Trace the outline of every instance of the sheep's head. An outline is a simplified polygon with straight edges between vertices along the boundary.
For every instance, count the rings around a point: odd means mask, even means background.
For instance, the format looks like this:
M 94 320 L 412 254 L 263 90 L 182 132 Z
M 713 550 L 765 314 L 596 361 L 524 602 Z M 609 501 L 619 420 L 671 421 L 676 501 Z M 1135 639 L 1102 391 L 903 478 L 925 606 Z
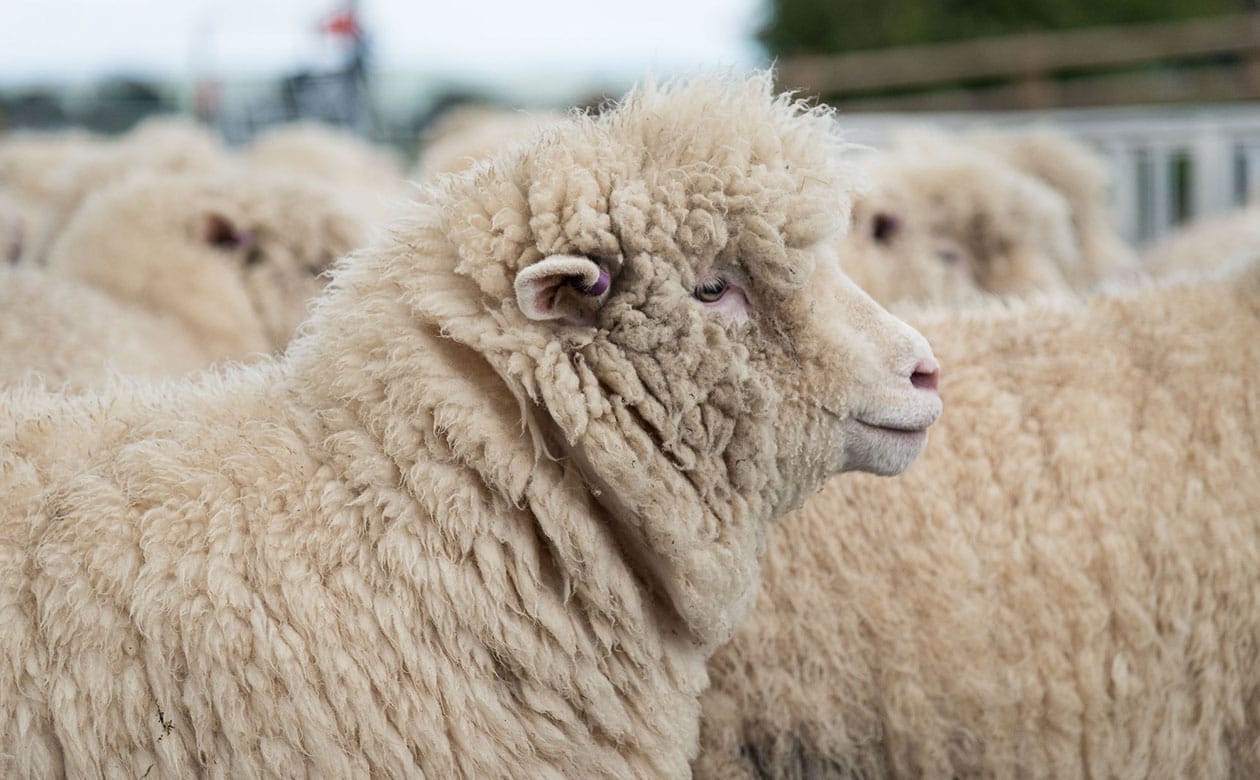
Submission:
M 440 229 L 460 257 L 456 270 L 476 283 L 502 334 L 494 339 L 476 338 L 480 349 L 500 340 L 505 351 L 488 355 L 539 404 L 559 446 L 567 449 L 616 521 L 626 549 L 638 550 L 690 630 L 705 645 L 725 638 L 753 595 L 756 554 L 765 522 L 797 505 L 831 475 L 854 468 L 892 475 L 907 467 L 924 446 L 924 431 L 940 413 L 932 354 L 921 336 L 877 306 L 841 273 L 829 242 L 847 223 L 851 171 L 842 163 L 830 116 L 772 96 L 768 78 L 737 84 L 709 80 L 644 90 L 598 120 L 582 119 L 446 185 L 480 204 L 470 212 L 449 210 Z M 463 339 L 460 323 L 447 319 L 443 331 Z
M 948 233 L 942 234 L 931 229 L 930 216 L 919 205 L 877 180 L 875 188 L 855 199 L 851 231 L 835 242 L 842 268 L 859 286 L 884 305 L 899 303 L 964 305 L 982 299 L 984 291 L 976 275 L 976 259 L 971 251 Z
M 974 302 L 985 294 L 1015 296 L 1067 290 L 1061 269 L 1075 265 L 1079 260 L 1070 213 L 1063 198 L 1035 179 L 994 158 L 949 140 L 919 137 L 911 147 L 877 160 L 870 168 L 875 185 L 855 203 L 852 233 L 837 246 L 844 266 L 863 287 L 884 304 L 903 301 L 925 304 L 965 305 Z
M 231 207 L 237 216 L 232 225 L 242 241 L 219 248 L 218 257 L 239 280 L 272 351 L 283 350 L 299 324 L 305 319 L 309 301 L 323 289 L 333 262 L 367 241 L 369 219 L 331 187 L 318 182 L 285 176 L 254 173 L 250 185 L 236 189 Z M 210 210 L 203 214 L 203 220 L 222 215 Z M 213 241 L 202 240 L 200 248 L 213 247 Z
M 283 349 L 305 315 L 307 301 L 324 287 L 323 273 L 333 261 L 365 239 L 366 227 L 327 187 L 282 176 L 217 174 L 189 176 L 156 174 L 136 177 L 90 198 L 54 245 L 47 258 L 50 268 L 101 288 L 118 299 L 180 322 L 214 359 L 234 359 Z

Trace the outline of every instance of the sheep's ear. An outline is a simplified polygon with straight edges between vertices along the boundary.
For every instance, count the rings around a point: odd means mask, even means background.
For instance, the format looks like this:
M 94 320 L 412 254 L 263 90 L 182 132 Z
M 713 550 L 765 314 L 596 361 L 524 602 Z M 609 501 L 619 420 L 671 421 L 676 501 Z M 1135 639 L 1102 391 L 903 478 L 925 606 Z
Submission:
M 214 211 L 208 211 L 202 214 L 200 226 L 200 237 L 203 243 L 218 249 L 233 250 L 252 244 L 252 236 L 248 230 L 239 229 L 233 220 L 220 212 Z
M 607 270 L 587 257 L 570 255 L 551 255 L 525 268 L 516 275 L 514 286 L 519 309 L 530 319 L 539 321 L 560 320 L 573 324 L 593 324 L 594 311 L 607 295 L 611 281 Z

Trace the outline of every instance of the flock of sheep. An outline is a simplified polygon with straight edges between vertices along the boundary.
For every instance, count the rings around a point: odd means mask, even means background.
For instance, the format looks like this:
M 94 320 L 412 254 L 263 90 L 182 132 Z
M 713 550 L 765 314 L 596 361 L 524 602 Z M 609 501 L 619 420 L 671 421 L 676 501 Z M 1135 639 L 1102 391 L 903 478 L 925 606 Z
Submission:
M 598 116 L 466 112 L 442 122 L 411 173 L 392 155 L 318 126 L 281 127 L 236 150 L 192 123 L 155 119 L 117 140 L 70 133 L 0 136 L 0 776 L 863 777 L 1260 777 L 1260 214 L 1252 208 L 1190 228 L 1140 255 L 1115 234 L 1106 215 L 1107 170 L 1088 150 L 1050 131 L 961 135 L 919 132 L 866 155 L 843 142 L 843 119 L 775 93 L 766 74 L 647 84 Z

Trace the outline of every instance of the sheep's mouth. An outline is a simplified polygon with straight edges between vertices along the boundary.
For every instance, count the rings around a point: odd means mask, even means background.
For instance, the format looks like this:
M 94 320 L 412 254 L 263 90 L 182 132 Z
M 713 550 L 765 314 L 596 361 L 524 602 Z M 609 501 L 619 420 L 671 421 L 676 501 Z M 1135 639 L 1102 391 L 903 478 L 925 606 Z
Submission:
M 877 421 L 853 416 L 847 422 L 848 435 L 845 446 L 846 454 L 846 470 L 859 470 L 887 476 L 901 473 L 920 455 L 926 446 L 928 437 L 927 430 L 934 417 L 913 417 L 895 420 L 882 419 Z
M 868 421 L 855 416 L 853 421 L 864 428 L 888 435 L 913 437 L 926 435 L 930 423 L 925 425 L 903 424 L 884 424 Z

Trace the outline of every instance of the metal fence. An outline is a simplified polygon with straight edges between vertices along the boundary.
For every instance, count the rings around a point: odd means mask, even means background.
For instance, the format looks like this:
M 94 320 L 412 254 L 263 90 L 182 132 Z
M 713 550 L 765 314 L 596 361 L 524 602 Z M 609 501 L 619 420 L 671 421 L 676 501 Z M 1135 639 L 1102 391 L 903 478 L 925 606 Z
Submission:
M 1260 199 L 1260 103 L 1171 107 L 1074 109 L 1027 112 L 912 114 L 840 114 L 850 140 L 879 148 L 900 128 L 925 125 L 960 131 L 982 128 L 1048 127 L 1060 130 L 1087 143 L 1105 156 L 1113 170 L 1112 206 L 1118 228 L 1125 237 L 1138 245 L 1151 242 L 1182 223 L 1234 209 L 1254 197 Z

